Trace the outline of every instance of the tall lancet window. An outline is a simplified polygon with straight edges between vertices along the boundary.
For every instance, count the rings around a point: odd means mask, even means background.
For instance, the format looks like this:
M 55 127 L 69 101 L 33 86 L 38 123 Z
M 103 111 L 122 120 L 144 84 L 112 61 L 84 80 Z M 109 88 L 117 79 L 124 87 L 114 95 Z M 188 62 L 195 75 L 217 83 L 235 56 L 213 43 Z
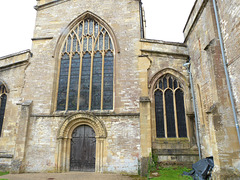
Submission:
M 184 94 L 182 86 L 180 82 L 174 77 L 169 74 L 167 74 L 163 76 L 157 81 L 154 92 L 155 104 L 155 110 L 156 130 L 156 134 L 157 138 L 160 138 L 187 137 L 186 122 L 185 113 L 184 98 Z
M 57 101 L 57 111 L 74 110 L 109 110 L 113 109 L 113 84 L 114 62 L 114 51 L 112 41 L 106 29 L 98 22 L 92 19 L 85 19 L 76 25 L 67 36 L 63 45 L 61 53 L 61 60 L 59 74 Z
M 6 104 L 7 98 L 7 93 L 6 95 L 7 91 L 6 88 L 2 82 L 0 80 L 0 137 L 2 133 L 2 129 L 4 117 Z

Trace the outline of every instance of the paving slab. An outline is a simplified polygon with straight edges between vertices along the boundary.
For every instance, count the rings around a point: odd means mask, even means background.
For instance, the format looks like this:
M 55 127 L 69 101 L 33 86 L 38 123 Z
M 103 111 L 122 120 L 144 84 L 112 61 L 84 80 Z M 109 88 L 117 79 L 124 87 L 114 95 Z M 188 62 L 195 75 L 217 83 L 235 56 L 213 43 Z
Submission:
M 0 179 L 17 180 L 132 180 L 132 178 L 128 176 L 117 174 L 110 174 L 83 172 L 70 172 L 66 173 L 33 173 L 15 174 L 10 174 L 2 176 L 0 176 Z

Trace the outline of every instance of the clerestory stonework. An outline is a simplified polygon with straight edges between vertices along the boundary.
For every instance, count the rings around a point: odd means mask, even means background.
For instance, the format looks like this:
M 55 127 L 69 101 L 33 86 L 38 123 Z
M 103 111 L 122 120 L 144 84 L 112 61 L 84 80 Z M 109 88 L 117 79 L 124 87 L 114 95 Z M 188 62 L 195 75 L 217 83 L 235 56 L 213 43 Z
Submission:
M 149 155 L 156 154 L 159 162 L 189 166 L 203 157 L 213 156 L 214 164 L 213 179 L 238 179 L 240 170 L 239 145 L 237 129 L 238 125 L 234 120 L 235 115 L 231 103 L 231 99 L 235 106 L 237 121 L 239 121 L 239 85 L 240 31 L 239 27 L 240 21 L 240 2 L 234 0 L 230 3 L 226 1 L 214 0 L 196 0 L 185 26 L 184 30 L 185 42 L 181 43 L 145 39 L 145 19 L 141 0 L 102 1 L 58 0 L 38 0 L 35 8 L 37 12 L 36 23 L 32 40 L 32 49 L 9 55 L 0 58 L 0 170 L 16 173 L 29 172 L 53 172 L 86 171 L 137 174 L 146 175 Z M 229 90 L 228 79 L 225 74 L 221 47 L 223 43 L 232 94 L 232 99 Z M 219 40 L 218 24 L 220 27 L 223 41 Z M 194 109 L 192 90 L 195 96 L 196 106 Z M 216 2 L 217 16 L 214 8 Z M 182 66 L 187 63 L 190 67 Z M 219 16 L 219 22 L 215 19 Z

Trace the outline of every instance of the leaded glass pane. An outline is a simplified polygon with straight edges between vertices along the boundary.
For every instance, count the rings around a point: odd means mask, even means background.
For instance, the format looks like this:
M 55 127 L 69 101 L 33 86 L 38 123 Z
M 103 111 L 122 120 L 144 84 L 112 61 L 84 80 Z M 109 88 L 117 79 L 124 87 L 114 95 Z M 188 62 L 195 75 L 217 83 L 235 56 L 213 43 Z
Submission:
M 69 34 L 68 38 L 67 51 L 68 52 L 70 52 L 71 46 L 71 36 Z
M 73 36 L 73 50 L 71 51 L 76 52 L 77 41 L 77 37 L 75 36 Z
M 74 31 L 75 31 L 76 34 L 78 34 L 78 27 L 76 27 Z
M 88 47 L 88 51 L 92 51 L 92 37 L 89 37 L 89 38 L 88 42 L 89 40 L 88 44 L 89 43 Z
M 110 39 L 110 49 L 113 49 L 112 41 Z
M 79 25 L 79 36 L 81 39 L 82 35 L 83 31 L 82 33 L 83 28 L 83 24 L 81 22 Z
M 87 53 L 83 56 L 82 63 L 82 69 L 81 80 L 80 97 L 80 105 L 79 109 L 82 110 L 88 110 L 89 104 L 89 95 L 90 79 L 91 61 L 91 55 L 88 53 Z
M 105 35 L 105 50 L 108 50 L 109 44 L 109 37 L 107 33 Z
M 93 20 L 90 20 L 89 23 L 89 34 L 92 35 L 93 33 Z
M 72 60 L 71 69 L 70 82 L 69 95 L 68 110 L 77 110 L 77 106 L 78 92 L 79 73 L 80 62 L 80 58 L 79 54 L 76 53 L 73 57 Z
M 172 78 L 170 76 L 168 80 L 169 80 L 169 88 L 172 88 Z
M 100 34 L 99 41 L 99 50 L 103 50 L 103 34 Z
M 65 53 L 61 60 L 60 71 L 59 81 L 58 94 L 57 106 L 57 110 L 65 110 L 66 99 L 67 91 L 68 78 L 69 66 L 69 56 L 66 54 Z
M 160 80 L 159 83 L 159 88 L 162 89 L 163 83 L 162 85 L 162 80 Z
M 99 31 L 100 33 L 103 29 L 101 25 L 99 25 Z
M 113 64 L 113 53 L 110 51 L 108 51 L 105 56 L 104 69 L 104 86 L 103 103 L 103 109 L 108 110 L 113 108 Z
M 155 103 L 156 123 L 160 122 L 159 121 L 159 119 L 163 118 L 163 123 L 167 121 L 166 128 L 167 126 L 166 132 L 167 130 L 167 137 L 176 137 L 176 127 L 177 129 L 178 127 L 178 137 L 187 137 L 186 122 L 185 116 L 184 99 L 184 94 L 182 90 L 178 87 L 182 88 L 182 87 L 178 81 L 173 77 L 169 74 L 166 74 L 159 79 L 157 85 L 159 85 L 155 87 Z M 164 93 L 164 97 L 165 101 L 163 103 L 163 108 L 166 112 L 163 112 L 164 116 L 160 118 L 158 113 L 156 112 L 160 110 L 159 100 L 157 96 L 160 96 L 158 91 L 161 91 L 158 89 L 162 89 Z M 158 138 L 159 131 L 158 133 L 159 129 L 158 130 L 159 125 L 157 124 L 156 124 L 157 136 Z M 177 128 L 176 126 L 176 122 L 177 124 Z M 173 90 L 178 89 L 175 91 Z
M 66 43 L 64 43 L 64 46 L 62 52 L 64 53 L 66 50 Z
M 164 119 L 163 102 L 163 96 L 162 91 L 158 90 L 156 91 L 155 92 L 155 109 L 156 125 L 156 132 L 157 138 L 161 138 L 165 137 L 164 123 Z
M 163 84 L 165 90 L 167 87 L 167 80 L 165 76 L 163 79 Z
M 170 137 L 176 137 L 175 124 L 174 108 L 173 99 L 173 94 L 172 90 L 170 90 L 168 89 L 165 93 L 166 112 L 167 128 L 167 136 Z
M 2 94 L 0 97 L 1 98 L 0 101 L 0 135 L 1 137 L 2 127 L 4 118 L 6 103 L 7 99 L 7 95 L 6 94 Z
M 88 33 L 88 20 L 85 20 L 84 23 L 84 35 L 87 35 Z
M 94 50 L 97 51 L 98 49 L 98 47 L 99 39 L 97 39 Z
M 77 43 L 77 51 L 80 52 L 80 45 L 78 40 Z
M 99 33 L 98 27 L 99 27 L 97 22 L 93 23 L 95 24 L 94 33 L 95 39 L 98 35 L 98 31 Z
M 112 43 L 108 33 L 105 29 L 92 19 L 86 19 L 74 27 L 65 40 L 62 51 L 63 55 L 61 59 L 60 66 L 59 85 L 57 101 L 57 110 L 75 110 L 102 109 L 112 109 L 113 105 L 113 67 L 114 63 Z M 102 50 L 111 48 L 108 52 Z M 71 66 L 71 72 L 69 72 L 69 66 Z M 64 106 L 68 103 L 68 107 Z M 76 107 L 78 103 L 80 107 Z M 64 54 L 66 50 L 67 54 Z M 69 73 L 70 77 L 67 77 Z M 92 107 L 89 107 L 90 103 Z M 70 62 L 70 57 L 72 58 Z M 81 82 L 79 86 L 79 81 Z
M 174 89 L 178 88 L 178 84 L 176 80 L 174 80 Z
M 176 103 L 177 115 L 178 125 L 178 129 L 179 137 L 187 137 L 186 124 L 185 116 L 184 99 L 184 95 L 182 90 L 178 89 L 175 93 Z
M 84 53 L 86 50 L 87 52 L 87 39 L 88 38 L 84 37 L 83 48 Z
M 0 94 L 2 94 L 6 93 L 6 89 L 2 82 L 0 80 Z
M 92 100 L 91 109 L 95 110 L 96 109 L 101 109 L 101 91 L 102 67 L 102 56 L 100 52 L 97 52 L 94 57 L 93 61 L 93 65 L 92 84 Z

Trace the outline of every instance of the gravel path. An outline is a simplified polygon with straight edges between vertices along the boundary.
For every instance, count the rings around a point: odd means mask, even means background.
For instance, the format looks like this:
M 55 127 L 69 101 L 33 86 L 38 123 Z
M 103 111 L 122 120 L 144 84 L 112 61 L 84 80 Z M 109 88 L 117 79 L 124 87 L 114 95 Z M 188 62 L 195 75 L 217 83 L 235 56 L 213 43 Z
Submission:
M 96 173 L 78 172 L 70 172 L 68 173 L 34 173 L 16 174 L 10 174 L 2 176 L 0 176 L 0 179 L 17 180 L 130 180 L 133 179 L 128 176 L 126 176 L 115 174 L 108 174 Z

